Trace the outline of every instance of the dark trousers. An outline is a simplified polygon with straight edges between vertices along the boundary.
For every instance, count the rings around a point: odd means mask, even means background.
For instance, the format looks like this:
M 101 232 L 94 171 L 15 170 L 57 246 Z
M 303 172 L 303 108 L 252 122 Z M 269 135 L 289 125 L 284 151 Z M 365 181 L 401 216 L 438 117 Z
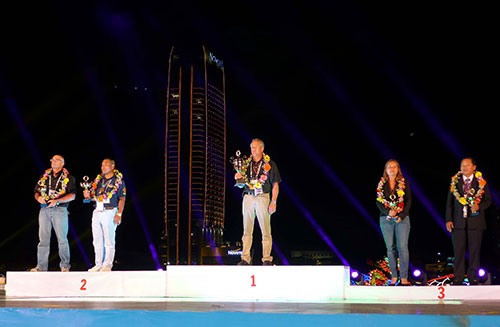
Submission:
M 481 229 L 453 229 L 452 238 L 454 249 L 454 254 L 455 258 L 454 265 L 454 279 L 458 281 L 463 281 L 465 274 L 465 261 L 466 247 L 468 248 L 469 258 L 467 273 L 469 281 L 472 280 L 477 280 L 477 273 L 480 266 L 480 255 L 483 230 Z

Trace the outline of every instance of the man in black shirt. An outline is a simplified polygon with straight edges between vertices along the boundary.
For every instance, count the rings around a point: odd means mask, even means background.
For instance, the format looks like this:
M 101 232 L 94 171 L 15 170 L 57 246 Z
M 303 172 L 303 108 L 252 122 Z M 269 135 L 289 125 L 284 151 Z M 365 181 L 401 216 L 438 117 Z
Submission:
M 243 178 L 245 182 L 243 193 L 243 201 L 242 205 L 243 217 L 243 228 L 244 230 L 242 238 L 243 246 L 241 260 L 237 265 L 250 265 L 252 259 L 250 255 L 250 250 L 252 245 L 254 222 L 257 215 L 262 234 L 262 265 L 272 265 L 273 258 L 271 255 L 272 246 L 271 225 L 271 216 L 276 210 L 279 191 L 279 184 L 281 180 L 277 165 L 264 152 L 264 142 L 259 139 L 253 139 L 250 145 L 251 153 L 251 157 L 247 159 L 241 173 L 239 172 L 235 174 L 235 179 Z
M 34 190 L 34 197 L 36 201 L 40 203 L 39 220 L 39 241 L 37 253 L 37 266 L 29 271 L 33 272 L 48 271 L 48 259 L 50 251 L 50 241 L 52 229 L 53 228 L 57 237 L 60 261 L 60 270 L 67 273 L 70 269 L 70 251 L 67 237 L 68 229 L 68 209 L 69 203 L 75 199 L 75 180 L 64 167 L 65 161 L 61 155 L 54 155 L 51 160 L 51 168 L 46 170 L 37 183 Z
M 115 167 L 115 161 L 111 159 L 103 159 L 101 166 L 101 174 L 98 175 L 92 184 L 91 190 L 84 190 L 84 198 L 91 199 L 95 202 L 95 207 L 92 217 L 92 227 L 93 243 L 95 254 L 95 266 L 89 269 L 90 272 L 107 272 L 111 271 L 113 265 L 115 253 L 115 234 L 117 226 L 121 223 L 122 213 L 125 205 L 126 189 L 122 174 Z

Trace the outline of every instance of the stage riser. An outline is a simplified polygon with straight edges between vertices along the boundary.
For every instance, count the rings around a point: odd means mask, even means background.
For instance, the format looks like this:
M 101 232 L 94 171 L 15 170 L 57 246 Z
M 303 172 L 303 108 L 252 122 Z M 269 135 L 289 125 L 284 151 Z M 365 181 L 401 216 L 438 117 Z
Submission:
M 500 286 L 490 285 L 477 285 L 473 286 L 397 286 L 393 287 L 389 286 L 348 286 L 345 290 L 345 298 L 354 301 L 386 301 L 390 302 L 411 301 L 450 301 L 455 300 L 459 301 L 464 300 L 500 300 Z
M 208 266 L 199 266 L 168 266 L 166 271 L 118 271 L 93 273 L 85 272 L 8 272 L 5 288 L 7 298 L 56 298 L 60 297 L 89 298 L 107 297 L 134 298 L 156 298 L 164 300 L 187 301 L 219 301 L 232 302 L 253 301 L 282 302 L 312 302 L 323 303 L 343 301 L 357 302 L 395 302 L 485 300 L 500 301 L 500 286 L 492 285 L 468 286 L 413 286 L 409 287 L 371 286 L 354 286 L 349 284 L 349 266 Z
M 344 288 L 349 284 L 349 268 L 344 266 L 168 266 L 166 271 L 119 271 L 91 273 L 87 272 L 40 272 L 36 273 L 26 272 L 7 272 L 6 297 L 163 297 L 204 301 L 218 300 L 223 301 L 270 301 L 325 302 L 334 299 L 344 299 Z

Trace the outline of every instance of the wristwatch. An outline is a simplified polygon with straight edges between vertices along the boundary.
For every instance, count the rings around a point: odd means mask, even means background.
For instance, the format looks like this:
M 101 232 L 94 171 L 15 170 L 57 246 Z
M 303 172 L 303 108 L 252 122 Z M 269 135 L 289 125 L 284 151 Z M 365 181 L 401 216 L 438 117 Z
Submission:
M 56 206 L 59 206 L 60 202 L 58 200 L 56 203 Z

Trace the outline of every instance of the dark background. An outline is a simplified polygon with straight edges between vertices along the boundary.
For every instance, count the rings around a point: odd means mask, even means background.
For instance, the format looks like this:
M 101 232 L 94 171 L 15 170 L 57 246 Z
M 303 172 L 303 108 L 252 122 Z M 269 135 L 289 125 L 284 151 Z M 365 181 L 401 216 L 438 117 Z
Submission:
M 158 248 L 163 228 L 163 185 L 165 97 L 168 56 L 172 46 L 208 47 L 224 62 L 226 81 L 228 159 L 238 148 L 247 153 L 251 138 L 260 137 L 266 142 L 266 151 L 278 165 L 283 179 L 277 211 L 272 220 L 274 245 L 291 263 L 291 251 L 304 249 L 332 251 L 319 230 L 352 266 L 367 271 L 367 261 L 382 259 L 386 250 L 378 229 L 375 189 L 387 158 L 398 158 L 415 194 L 411 211 L 410 256 L 413 265 L 435 262 L 438 251 L 444 256 L 452 256 L 451 238 L 443 229 L 445 201 L 451 176 L 459 170 L 460 157 L 472 155 L 489 183 L 495 200 L 487 215 L 488 228 L 483 241 L 483 264 L 493 271 L 500 265 L 496 186 L 500 184 L 497 147 L 498 72 L 497 27 L 493 9 L 483 5 L 442 4 L 407 1 L 403 3 L 357 2 L 248 2 L 218 3 L 122 1 L 69 3 L 58 1 L 34 5 L 4 6 L 1 15 L 0 88 L 2 168 L 1 177 L 2 201 L 0 237 L 0 271 L 28 269 L 36 264 L 38 206 L 32 196 L 33 187 L 54 153 L 63 154 L 68 169 L 80 183 L 83 175 L 95 176 L 104 157 L 114 157 L 129 186 L 124 220 L 117 232 L 117 261 L 120 269 L 156 269 L 148 244 Z M 90 229 L 91 207 L 81 204 L 81 193 L 70 207 L 72 264 L 75 270 L 88 268 L 82 250 L 93 260 Z M 241 240 L 241 193 L 227 183 L 225 240 L 232 243 Z M 51 269 L 57 269 L 57 248 L 53 241 Z M 256 228 L 256 255 L 259 256 L 260 231 Z M 274 251 L 278 264 L 283 259 Z M 228 165 L 229 182 L 233 173 Z

